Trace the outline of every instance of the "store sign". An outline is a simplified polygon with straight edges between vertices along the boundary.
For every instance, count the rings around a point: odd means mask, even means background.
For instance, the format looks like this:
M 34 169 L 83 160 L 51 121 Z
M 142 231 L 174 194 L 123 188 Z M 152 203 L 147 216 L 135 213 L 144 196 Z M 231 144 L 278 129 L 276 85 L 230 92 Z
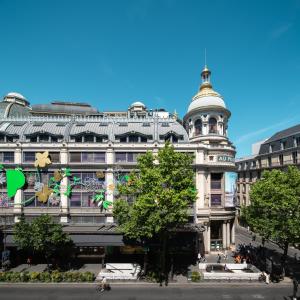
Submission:
M 236 189 L 237 173 L 233 172 L 225 172 L 225 207 L 235 207 L 236 205 Z
M 233 162 L 234 164 L 235 159 L 234 161 L 234 157 L 225 155 L 218 155 L 217 158 L 218 162 Z

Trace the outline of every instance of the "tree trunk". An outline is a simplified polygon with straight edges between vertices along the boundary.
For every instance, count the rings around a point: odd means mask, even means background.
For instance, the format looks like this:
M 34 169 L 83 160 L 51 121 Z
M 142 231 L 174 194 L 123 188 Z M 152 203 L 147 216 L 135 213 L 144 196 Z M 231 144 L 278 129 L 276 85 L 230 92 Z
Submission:
M 148 260 L 148 251 L 143 250 L 145 251 L 144 256 L 144 263 L 143 270 L 144 276 L 147 272 L 147 268 Z
M 281 263 L 282 275 L 285 276 L 286 261 L 287 257 L 289 244 L 288 242 L 284 242 L 284 244 L 283 248 L 284 252 L 282 256 Z
M 167 242 L 168 236 L 167 232 L 164 232 L 160 234 L 160 285 L 161 287 L 164 279 L 165 281 L 165 285 L 168 285 L 168 276 L 166 268 L 166 258 Z
M 166 264 L 167 258 L 167 251 L 168 237 L 168 233 L 166 232 L 164 233 L 163 248 L 163 256 L 164 260 L 163 263 L 164 263 L 163 265 L 164 271 L 165 285 L 167 286 L 168 284 L 169 276 Z

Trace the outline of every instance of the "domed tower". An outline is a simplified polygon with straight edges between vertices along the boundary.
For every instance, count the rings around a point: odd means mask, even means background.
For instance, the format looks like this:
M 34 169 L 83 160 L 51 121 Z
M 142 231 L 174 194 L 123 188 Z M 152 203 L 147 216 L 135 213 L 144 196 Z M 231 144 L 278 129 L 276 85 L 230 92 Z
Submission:
M 202 83 L 197 94 L 193 98 L 188 108 L 187 113 L 184 118 L 184 124 L 189 136 L 190 142 L 210 141 L 217 142 L 224 142 L 228 141 L 227 134 L 227 126 L 228 120 L 231 114 L 227 108 L 221 95 L 213 90 L 210 80 L 211 72 L 206 65 L 201 73 Z
M 189 142 L 194 145 L 197 150 L 195 153 L 195 182 L 197 190 L 197 198 L 195 202 L 195 212 L 196 222 L 204 225 L 205 229 L 203 240 L 199 243 L 204 247 L 204 251 L 208 253 L 212 250 L 217 252 L 221 249 L 227 249 L 234 243 L 235 213 L 235 198 L 233 190 L 235 165 L 234 161 L 235 153 L 235 148 L 229 140 L 227 134 L 227 126 L 231 113 L 227 108 L 221 95 L 213 90 L 210 79 L 211 73 L 206 65 L 201 74 L 202 82 L 198 92 L 193 98 L 184 117 L 184 126 L 189 136 Z
M 0 102 L 0 117 L 5 117 L 5 118 L 9 117 L 26 116 L 30 115 L 31 109 L 29 105 L 30 105 L 27 99 L 22 95 L 18 93 L 14 92 L 11 92 L 4 96 L 3 101 Z

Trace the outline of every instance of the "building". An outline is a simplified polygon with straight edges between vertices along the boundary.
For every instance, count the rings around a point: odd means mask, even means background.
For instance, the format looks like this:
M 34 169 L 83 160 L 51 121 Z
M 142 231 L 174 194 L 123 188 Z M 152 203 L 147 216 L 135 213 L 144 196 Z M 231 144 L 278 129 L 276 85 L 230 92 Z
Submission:
M 193 98 L 182 121 L 178 119 L 176 114 L 172 114 L 162 109 L 149 110 L 142 102 L 136 102 L 129 106 L 128 111 L 101 112 L 85 103 L 55 101 L 49 105 L 30 105 L 28 100 L 18 93 L 9 93 L 0 104 L 0 162 L 5 170 L 12 170 L 17 167 L 21 167 L 26 178 L 26 184 L 15 191 L 14 197 L 7 198 L 11 183 L 5 181 L 4 171 L 0 176 L 1 190 L 0 213 L 6 224 L 6 246 L 13 246 L 11 226 L 22 215 L 29 220 L 46 213 L 52 216 L 56 221 L 64 224 L 64 230 L 70 233 L 80 252 L 97 253 L 109 252 L 115 247 L 125 249 L 121 234 L 117 234 L 110 204 L 118 197 L 117 184 L 125 180 L 129 172 L 136 167 L 137 156 L 149 150 L 155 153 L 168 141 L 172 142 L 176 150 L 194 154 L 195 179 L 198 195 L 196 203 L 189 211 L 191 223 L 206 230 L 200 236 L 199 246 L 206 252 L 228 248 L 234 241 L 235 208 L 232 194 L 226 178 L 235 170 L 235 148 L 227 137 L 227 130 L 230 113 L 220 95 L 214 91 L 210 82 L 210 71 L 205 67 L 201 74 L 202 83 L 198 92 Z
M 237 186 L 237 207 L 239 212 L 242 206 L 247 206 L 251 203 L 249 195 L 251 188 L 251 184 L 260 179 L 263 171 L 268 170 L 277 169 L 284 170 L 291 165 L 300 167 L 300 125 L 297 125 L 276 133 L 266 140 L 256 143 L 252 145 L 252 154 L 253 155 L 236 160 L 237 171 L 238 175 Z

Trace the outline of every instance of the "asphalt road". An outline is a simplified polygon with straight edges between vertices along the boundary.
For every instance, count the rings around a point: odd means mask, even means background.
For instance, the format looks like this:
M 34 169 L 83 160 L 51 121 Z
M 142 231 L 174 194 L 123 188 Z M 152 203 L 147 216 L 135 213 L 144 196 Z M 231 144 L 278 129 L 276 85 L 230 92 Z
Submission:
M 160 287 L 155 285 L 147 286 L 113 286 L 111 291 L 98 293 L 93 285 L 79 286 L 80 285 L 66 286 L 35 286 L 31 285 L 25 286 L 8 285 L 4 286 L 0 285 L 0 300 L 33 300 L 37 299 L 42 300 L 57 300 L 61 299 L 72 300 L 79 300 L 102 299 L 113 300 L 117 299 L 126 300 L 146 300 L 150 299 L 163 300 L 170 299 L 174 300 L 181 299 L 187 300 L 191 299 L 204 300 L 221 300 L 225 299 L 240 300 L 266 299 L 285 300 L 291 299 L 292 287 L 286 286 L 267 286 L 263 285 L 259 286 L 248 285 L 244 286 L 238 285 L 224 285 L 220 286 L 217 282 L 215 285 L 205 286 L 178 286 Z

